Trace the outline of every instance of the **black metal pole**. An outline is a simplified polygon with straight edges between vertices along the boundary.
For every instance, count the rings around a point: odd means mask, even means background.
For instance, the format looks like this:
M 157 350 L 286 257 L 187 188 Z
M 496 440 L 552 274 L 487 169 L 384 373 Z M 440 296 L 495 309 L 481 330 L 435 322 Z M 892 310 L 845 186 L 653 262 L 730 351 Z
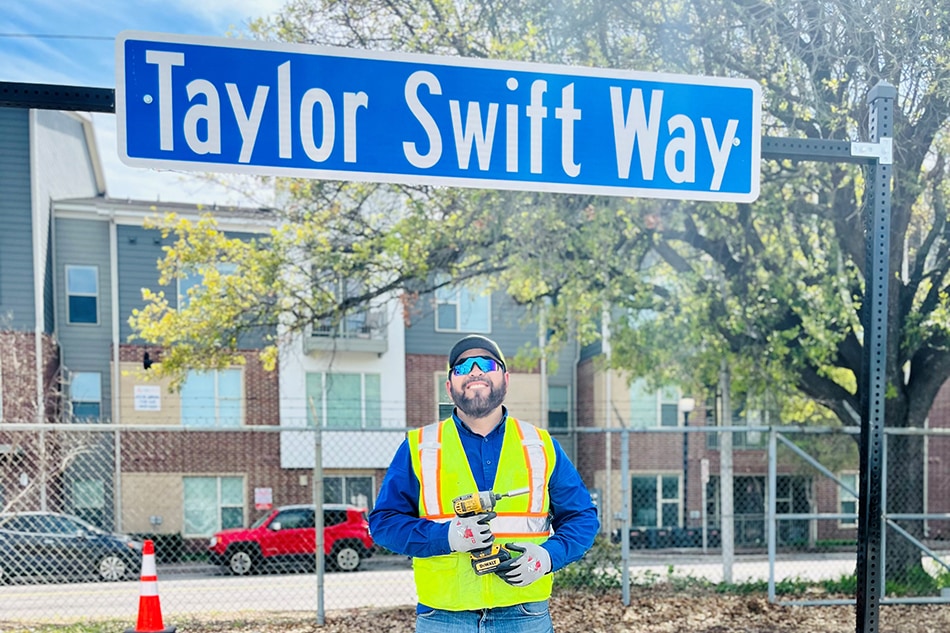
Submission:
M 0 107 L 10 107 L 92 112 L 115 113 L 115 91 L 110 88 L 6 82 L 0 82 Z
M 864 330 L 863 359 L 859 389 L 861 396 L 860 485 L 857 564 L 856 633 L 877 633 L 879 629 L 879 605 L 883 583 L 882 536 L 882 497 L 881 493 L 883 436 L 885 422 L 888 355 L 888 318 L 891 188 L 892 166 L 889 160 L 879 160 L 872 166 L 866 213 L 866 284 L 862 315 Z M 871 142 L 880 143 L 893 137 L 894 106 L 896 87 L 882 81 L 869 92 L 869 135 Z

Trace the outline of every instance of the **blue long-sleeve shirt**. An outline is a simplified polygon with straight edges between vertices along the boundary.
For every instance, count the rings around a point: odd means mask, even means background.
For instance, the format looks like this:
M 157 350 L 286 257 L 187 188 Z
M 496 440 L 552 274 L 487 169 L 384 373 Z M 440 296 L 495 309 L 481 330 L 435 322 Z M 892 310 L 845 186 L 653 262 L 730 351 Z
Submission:
M 412 557 L 428 557 L 452 553 L 448 539 L 449 522 L 435 522 L 419 517 L 419 483 L 413 471 L 409 446 L 406 439 L 399 447 L 385 476 L 375 505 L 369 517 L 370 529 L 376 543 L 394 552 Z M 591 547 L 599 527 L 597 512 L 590 495 L 579 474 L 555 439 L 555 463 L 548 489 L 554 534 L 541 545 L 550 553 L 553 572 L 578 559 Z M 504 421 L 484 437 L 473 432 L 453 414 L 465 453 L 479 491 L 493 490 L 505 427 Z M 507 418 L 507 411 L 503 411 L 503 420 Z

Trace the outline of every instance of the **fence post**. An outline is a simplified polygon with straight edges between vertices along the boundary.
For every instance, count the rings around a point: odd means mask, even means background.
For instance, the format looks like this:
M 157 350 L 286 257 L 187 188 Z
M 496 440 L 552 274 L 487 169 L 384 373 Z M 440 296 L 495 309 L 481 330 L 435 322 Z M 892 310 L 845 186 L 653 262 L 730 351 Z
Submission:
M 768 445 L 768 498 L 767 521 L 767 539 L 769 572 L 768 577 L 768 599 L 770 603 L 774 603 L 776 599 L 775 578 L 775 565 L 777 545 L 777 521 L 776 517 L 777 503 L 777 441 L 775 428 L 770 426 Z
M 630 492 L 629 453 L 630 433 L 628 428 L 624 426 L 621 431 L 621 488 L 622 499 L 621 506 L 623 515 L 621 525 L 622 561 L 622 603 L 626 606 L 630 605 Z
M 323 511 L 324 485 L 322 467 L 322 444 L 321 429 L 318 417 L 313 417 L 316 421 L 314 432 L 314 464 L 312 476 L 312 486 L 316 543 L 315 554 L 317 606 L 316 617 L 316 626 L 323 626 L 325 622 L 324 586 L 325 564 L 324 547 L 325 543 L 324 532 L 324 515 Z
M 720 526 L 723 579 L 724 583 L 732 583 L 733 579 L 734 550 L 735 544 L 734 503 L 733 438 L 732 430 L 721 431 L 719 444 L 720 452 L 720 498 L 721 502 L 720 517 Z M 732 420 L 732 411 L 730 401 L 731 380 L 728 366 L 723 360 L 720 378 L 721 403 L 720 426 L 724 425 L 731 430 Z

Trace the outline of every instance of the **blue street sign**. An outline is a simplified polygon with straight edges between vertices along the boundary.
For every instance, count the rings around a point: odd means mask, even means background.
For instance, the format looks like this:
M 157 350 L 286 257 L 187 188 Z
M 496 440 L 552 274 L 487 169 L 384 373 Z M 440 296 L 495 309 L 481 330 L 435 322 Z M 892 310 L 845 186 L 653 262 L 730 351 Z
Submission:
M 680 199 L 749 202 L 759 196 L 761 88 L 754 81 L 447 57 L 376 52 L 241 40 L 126 32 L 117 37 L 116 107 L 119 157 L 130 166 L 206 171 L 222 171 L 317 178 Z

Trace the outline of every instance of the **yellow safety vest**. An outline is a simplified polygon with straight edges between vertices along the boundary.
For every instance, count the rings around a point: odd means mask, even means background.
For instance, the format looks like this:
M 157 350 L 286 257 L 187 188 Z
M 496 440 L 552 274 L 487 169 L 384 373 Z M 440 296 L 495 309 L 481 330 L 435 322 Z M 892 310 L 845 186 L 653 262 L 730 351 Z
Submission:
M 542 543 L 550 536 L 548 483 L 554 468 L 555 456 L 553 443 L 548 432 L 510 417 L 506 419 L 502 448 L 493 490 L 497 493 L 529 487 L 529 494 L 498 500 L 495 510 L 498 515 L 491 523 L 492 531 L 501 543 L 520 541 Z M 453 553 L 446 555 L 413 559 L 414 576 L 419 602 L 430 607 L 453 611 L 499 607 L 549 599 L 552 587 L 552 576 L 548 574 L 526 587 L 513 587 L 494 574 L 476 575 L 472 568 L 470 553 Z M 476 492 L 477 488 L 453 418 L 408 432 L 413 468 L 420 484 L 419 513 L 422 518 L 446 523 L 455 517 L 452 500 L 459 496 Z

